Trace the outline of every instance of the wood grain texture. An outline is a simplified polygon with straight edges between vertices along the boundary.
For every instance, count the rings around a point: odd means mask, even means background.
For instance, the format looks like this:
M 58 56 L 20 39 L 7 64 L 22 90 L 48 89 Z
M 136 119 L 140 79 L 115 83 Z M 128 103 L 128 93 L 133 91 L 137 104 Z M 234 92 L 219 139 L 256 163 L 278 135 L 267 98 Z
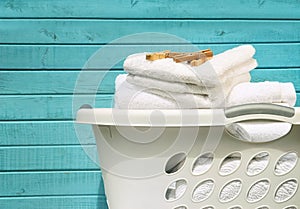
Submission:
M 4 28 L 7 30 L 0 30 L 1 43 L 5 43 L 16 44 L 20 43 L 33 44 L 79 44 L 105 44 L 121 37 L 138 33 L 152 32 L 161 33 L 168 33 L 179 37 L 193 43 L 261 43 L 274 42 L 278 43 L 285 42 L 298 42 L 300 38 L 300 34 L 294 31 L 300 31 L 300 21 L 291 21 L 235 20 L 125 20 L 52 20 L 38 20 L 34 19 L 12 20 L 1 19 L 0 22 L 0 28 Z M 132 39 L 127 42 L 135 44 L 139 42 L 144 43 L 162 43 L 160 44 L 170 43 L 174 44 L 174 40 L 157 39 L 153 40 L 153 37 L 145 35 L 142 40 Z M 15 36 L 20 29 L 22 29 L 22 36 Z
M 94 95 L 78 95 L 74 97 L 71 95 L 32 95 L 26 96 L 10 95 L 8 96 L 0 96 L 0 120 L 56 120 L 71 119 L 75 118 L 76 111 L 82 106 L 80 105 L 88 104 L 94 107 L 112 107 L 112 103 L 113 95 L 99 95 L 95 97 Z M 74 104 L 74 116 L 72 110 Z
M 101 171 L 67 171 L 45 172 L 37 171 L 39 172 L 0 172 L 0 183 L 1 187 L 0 194 L 1 197 L 20 197 L 39 196 L 43 196 L 50 195 L 48 196 L 79 195 L 104 195 L 103 181 L 101 175 Z M 0 198 L 0 207 L 2 202 L 3 204 L 3 199 Z
M 15 197 L 0 198 L 0 207 L 4 209 L 108 209 L 106 202 L 105 196 L 100 196 L 94 195 L 86 196 L 56 196 L 34 197 L 25 197 L 13 198 Z
M 286 69 L 256 69 L 252 71 L 251 72 L 251 81 L 254 82 L 274 81 L 285 82 L 292 82 L 294 85 L 297 92 L 299 92 L 300 90 L 300 68 L 290 68 Z
M 88 94 L 98 93 L 99 94 L 113 94 L 115 86 L 115 78 L 120 74 L 125 72 L 121 70 L 101 71 L 50 71 L 12 71 L 0 71 L 0 95 L 8 95 L 15 94 L 13 95 L 34 94 L 73 94 L 77 78 L 79 81 L 79 76 L 82 77 L 78 83 L 77 93 Z M 300 68 L 281 68 L 277 69 L 256 69 L 251 72 L 252 80 L 253 82 L 270 81 L 293 82 L 297 91 L 300 91 Z M 97 86 L 93 85 L 97 83 Z
M 182 51 L 187 51 L 188 49 L 195 48 L 191 45 L 108 45 L 104 47 L 103 45 L 0 45 L 0 68 L 5 70 L 10 69 L 83 69 L 91 55 L 99 59 L 90 62 L 88 68 L 101 69 L 122 69 L 122 62 L 119 60 L 133 53 L 149 51 L 159 51 L 168 49 Z M 300 43 L 287 43 L 283 44 L 254 44 L 257 52 L 255 56 L 257 59 L 261 68 L 284 67 L 282 68 L 295 67 L 300 67 L 300 61 L 295 54 L 300 54 Z M 236 46 L 239 44 L 200 44 L 202 45 L 197 45 L 200 49 L 211 48 L 214 52 L 216 54 Z M 97 55 L 92 55 L 97 52 L 98 54 L 103 53 L 106 55 L 98 58 Z
M 0 71 L 0 95 L 11 94 L 11 95 L 28 94 L 73 94 L 75 90 L 75 86 L 77 86 L 76 93 L 89 94 L 95 93 L 102 94 L 110 94 L 114 93 L 114 85 L 116 76 L 125 72 L 120 70 L 112 71 L 113 70 L 109 71 Z M 77 79 L 79 81 L 76 83 Z
M 299 0 L 228 0 L 204 1 L 190 0 L 182 1 L 176 0 L 167 2 L 158 0 L 91 0 L 87 1 L 71 0 L 1 0 L 0 5 L 0 209 L 108 209 L 104 195 L 103 182 L 98 165 L 88 158 L 78 140 L 72 119 L 74 115 L 72 108 L 73 91 L 80 71 L 95 52 L 101 48 L 105 55 L 90 65 L 96 70 L 82 75 L 77 91 L 80 95 L 74 109 L 79 108 L 79 104 L 87 103 L 99 107 L 110 107 L 112 103 L 115 77 L 122 72 L 122 60 L 129 54 L 146 51 L 157 51 L 176 48 L 186 52 L 186 42 L 150 36 L 139 39 L 128 39 L 124 42 L 116 41 L 114 46 L 104 44 L 125 35 L 143 32 L 166 32 L 182 37 L 193 43 L 198 43 L 199 48 L 211 48 L 215 54 L 243 43 L 253 43 L 257 50 L 256 56 L 260 67 L 252 72 L 252 81 L 274 80 L 284 82 L 293 82 L 299 93 L 297 105 L 300 106 L 300 62 L 299 58 L 300 50 L 300 7 Z M 84 147 L 96 153 L 91 126 L 85 126 L 86 139 Z M 89 95 L 99 94 L 96 98 L 96 105 Z
M 229 0 L 225 2 L 221 0 L 211 1 L 203 1 L 191 0 L 183 1 L 177 0 L 168 2 L 156 0 L 133 0 L 129 1 L 123 0 L 113 0 L 109 1 L 99 0 L 90 0 L 87 2 L 76 0 L 47 0 L 43 1 L 25 0 L 2 0 L 0 4 L 1 17 L 10 18 L 15 18 L 30 17 L 35 18 L 39 17 L 54 18 L 83 18 L 87 17 L 96 18 L 251 18 L 287 18 L 298 19 L 300 13 L 299 0 L 271 0 L 267 1 L 263 0 L 256 1 L 248 0 L 241 1 Z
M 32 146 L 10 147 L 0 147 L 0 158 L 1 162 L 0 167 L 0 171 L 28 171 L 63 170 L 82 170 L 89 169 L 98 170 L 99 166 L 91 160 L 84 151 L 83 147 L 93 153 L 97 154 L 96 147 L 95 145 L 86 145 L 82 146 L 78 145 L 68 146 Z
M 46 145 L 76 145 L 83 144 L 88 145 L 95 144 L 95 139 L 90 126 L 82 124 L 74 124 L 73 121 L 16 121 L 12 122 L 0 122 L 0 146 L 16 146 L 33 145 L 37 146 Z M 76 130 L 81 131 L 85 133 L 85 141 L 80 143 Z M 53 135 L 55 132 L 55 138 Z

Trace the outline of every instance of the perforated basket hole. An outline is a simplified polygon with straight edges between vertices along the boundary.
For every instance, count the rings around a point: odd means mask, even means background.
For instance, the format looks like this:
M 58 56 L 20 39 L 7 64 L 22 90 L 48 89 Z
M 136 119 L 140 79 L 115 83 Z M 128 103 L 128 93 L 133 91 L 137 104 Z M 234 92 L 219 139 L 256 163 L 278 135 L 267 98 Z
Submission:
M 287 207 L 283 208 L 285 209 L 297 209 L 297 207 L 295 206 L 289 206 Z
M 211 167 L 213 162 L 214 156 L 214 154 L 212 153 L 206 153 L 201 155 L 197 158 L 196 159 L 194 163 L 193 162 L 192 173 L 194 175 L 199 175 L 203 174 L 208 171 Z
M 280 184 L 275 193 L 274 200 L 278 203 L 284 202 L 289 200 L 290 199 L 294 196 L 296 192 L 298 187 L 298 183 L 296 179 L 291 179 L 286 181 L 281 184 Z
M 204 207 L 200 209 L 216 209 L 212 206 L 206 206 Z
M 175 207 L 174 209 L 189 209 L 185 206 L 177 206 L 179 207 Z
M 293 152 L 289 152 L 281 156 L 278 160 L 275 166 L 275 167 L 274 171 L 275 175 L 285 175 L 287 174 L 294 169 L 296 165 L 298 160 L 298 156 L 297 153 Z
M 213 191 L 214 187 L 214 181 L 212 180 L 205 180 L 197 185 L 194 190 L 192 196 L 192 200 L 195 202 L 200 202 L 205 200 L 205 199 L 209 198 Z
M 263 199 L 267 194 L 270 188 L 270 182 L 267 180 L 260 180 L 252 185 L 249 190 L 247 196 L 247 201 L 251 203 L 257 202 Z
M 241 180 L 234 180 L 228 183 L 224 186 L 223 187 L 220 192 L 219 197 L 220 202 L 224 203 L 229 202 L 235 199 L 240 193 L 241 192 L 242 184 Z
M 223 176 L 229 175 L 235 172 L 239 167 L 241 163 L 241 154 L 238 152 L 234 152 L 236 153 L 233 153 L 224 158 L 224 159 L 221 164 L 219 170 L 219 174 Z
M 186 160 L 186 154 L 184 153 L 179 153 L 177 154 L 176 154 L 170 158 L 167 162 L 167 163 L 165 167 L 165 171 L 167 174 L 171 174 L 175 173 L 180 170 L 183 166 Z
M 232 207 L 228 208 L 230 209 L 242 209 L 242 207 L 238 206 L 234 206 Z
M 269 209 L 269 207 L 267 206 L 261 206 L 257 208 L 255 209 Z
M 183 179 L 181 179 L 176 181 L 175 181 L 170 184 L 167 189 L 165 193 L 165 196 L 166 200 L 170 201 L 174 201 L 179 199 L 179 198 L 183 196 L 187 188 L 187 181 Z
M 263 172 L 267 167 L 269 163 L 270 156 L 268 152 L 263 152 L 259 153 L 252 158 L 248 164 L 247 169 L 247 173 L 250 177 L 251 176 L 257 175 Z

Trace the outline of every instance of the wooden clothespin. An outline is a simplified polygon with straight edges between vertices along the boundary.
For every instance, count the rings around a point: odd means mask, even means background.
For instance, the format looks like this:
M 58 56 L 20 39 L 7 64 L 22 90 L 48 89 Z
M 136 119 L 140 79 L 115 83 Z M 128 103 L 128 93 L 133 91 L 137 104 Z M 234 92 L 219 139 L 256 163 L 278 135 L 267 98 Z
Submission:
M 168 53 L 169 53 L 171 52 L 167 50 L 162 52 L 157 52 L 150 54 L 146 54 L 146 59 L 150 61 L 154 61 L 155 60 L 168 58 Z
M 187 62 L 192 66 L 198 66 L 202 64 L 213 57 L 213 52 L 209 49 L 205 49 L 207 50 L 203 50 L 196 52 L 172 52 L 168 50 L 166 51 L 160 52 L 156 52 L 151 54 L 147 54 L 146 57 L 146 59 L 152 61 L 160 59 L 171 58 L 177 63 L 183 62 Z

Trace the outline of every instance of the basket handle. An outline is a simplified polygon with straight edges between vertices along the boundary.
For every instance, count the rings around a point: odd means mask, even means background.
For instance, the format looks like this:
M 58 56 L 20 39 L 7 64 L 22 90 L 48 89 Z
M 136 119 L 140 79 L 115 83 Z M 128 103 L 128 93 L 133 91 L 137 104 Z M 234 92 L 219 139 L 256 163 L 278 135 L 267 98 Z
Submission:
M 253 104 L 249 104 L 239 105 L 231 107 L 225 109 L 225 116 L 228 118 L 232 118 L 245 115 L 260 114 L 265 114 L 281 116 L 289 118 L 292 118 L 295 114 L 295 109 L 293 108 L 275 104 L 265 103 L 255 103 Z

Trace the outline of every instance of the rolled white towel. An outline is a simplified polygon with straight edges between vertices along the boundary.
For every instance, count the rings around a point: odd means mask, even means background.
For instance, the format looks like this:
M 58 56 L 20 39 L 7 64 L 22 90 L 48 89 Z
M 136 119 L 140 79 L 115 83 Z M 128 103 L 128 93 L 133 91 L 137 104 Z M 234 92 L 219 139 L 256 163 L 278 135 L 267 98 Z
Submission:
M 244 104 L 257 103 L 286 103 L 290 106 L 294 106 L 296 102 L 296 96 L 295 89 L 292 83 L 287 83 L 271 82 L 268 81 L 264 82 L 251 83 L 249 82 L 239 84 L 234 87 L 229 95 L 227 99 L 227 106 L 232 106 Z
M 244 121 L 242 122 L 234 123 L 227 125 L 226 126 L 227 131 L 237 138 L 243 141 L 254 142 L 268 142 L 273 141 L 282 137 L 286 135 L 290 132 L 292 125 L 292 124 L 285 122 L 280 122 L 260 121 Z
M 225 76 L 228 71 L 228 76 L 234 76 L 246 73 L 253 69 L 257 66 L 256 60 L 252 59 L 255 52 L 255 49 L 250 45 L 243 45 L 226 51 L 213 57 L 210 61 L 208 61 L 201 65 L 196 67 L 191 67 L 190 65 L 183 63 L 175 63 L 172 58 L 161 59 L 153 61 L 149 61 L 145 58 L 146 53 L 134 54 L 129 56 L 124 62 L 124 70 L 130 74 L 153 78 L 173 82 L 189 83 L 192 84 L 209 86 L 210 84 L 214 85 L 220 82 L 219 79 L 223 74 Z M 231 70 L 231 69 L 248 61 L 251 60 L 253 66 L 251 69 L 245 68 L 238 71 Z

